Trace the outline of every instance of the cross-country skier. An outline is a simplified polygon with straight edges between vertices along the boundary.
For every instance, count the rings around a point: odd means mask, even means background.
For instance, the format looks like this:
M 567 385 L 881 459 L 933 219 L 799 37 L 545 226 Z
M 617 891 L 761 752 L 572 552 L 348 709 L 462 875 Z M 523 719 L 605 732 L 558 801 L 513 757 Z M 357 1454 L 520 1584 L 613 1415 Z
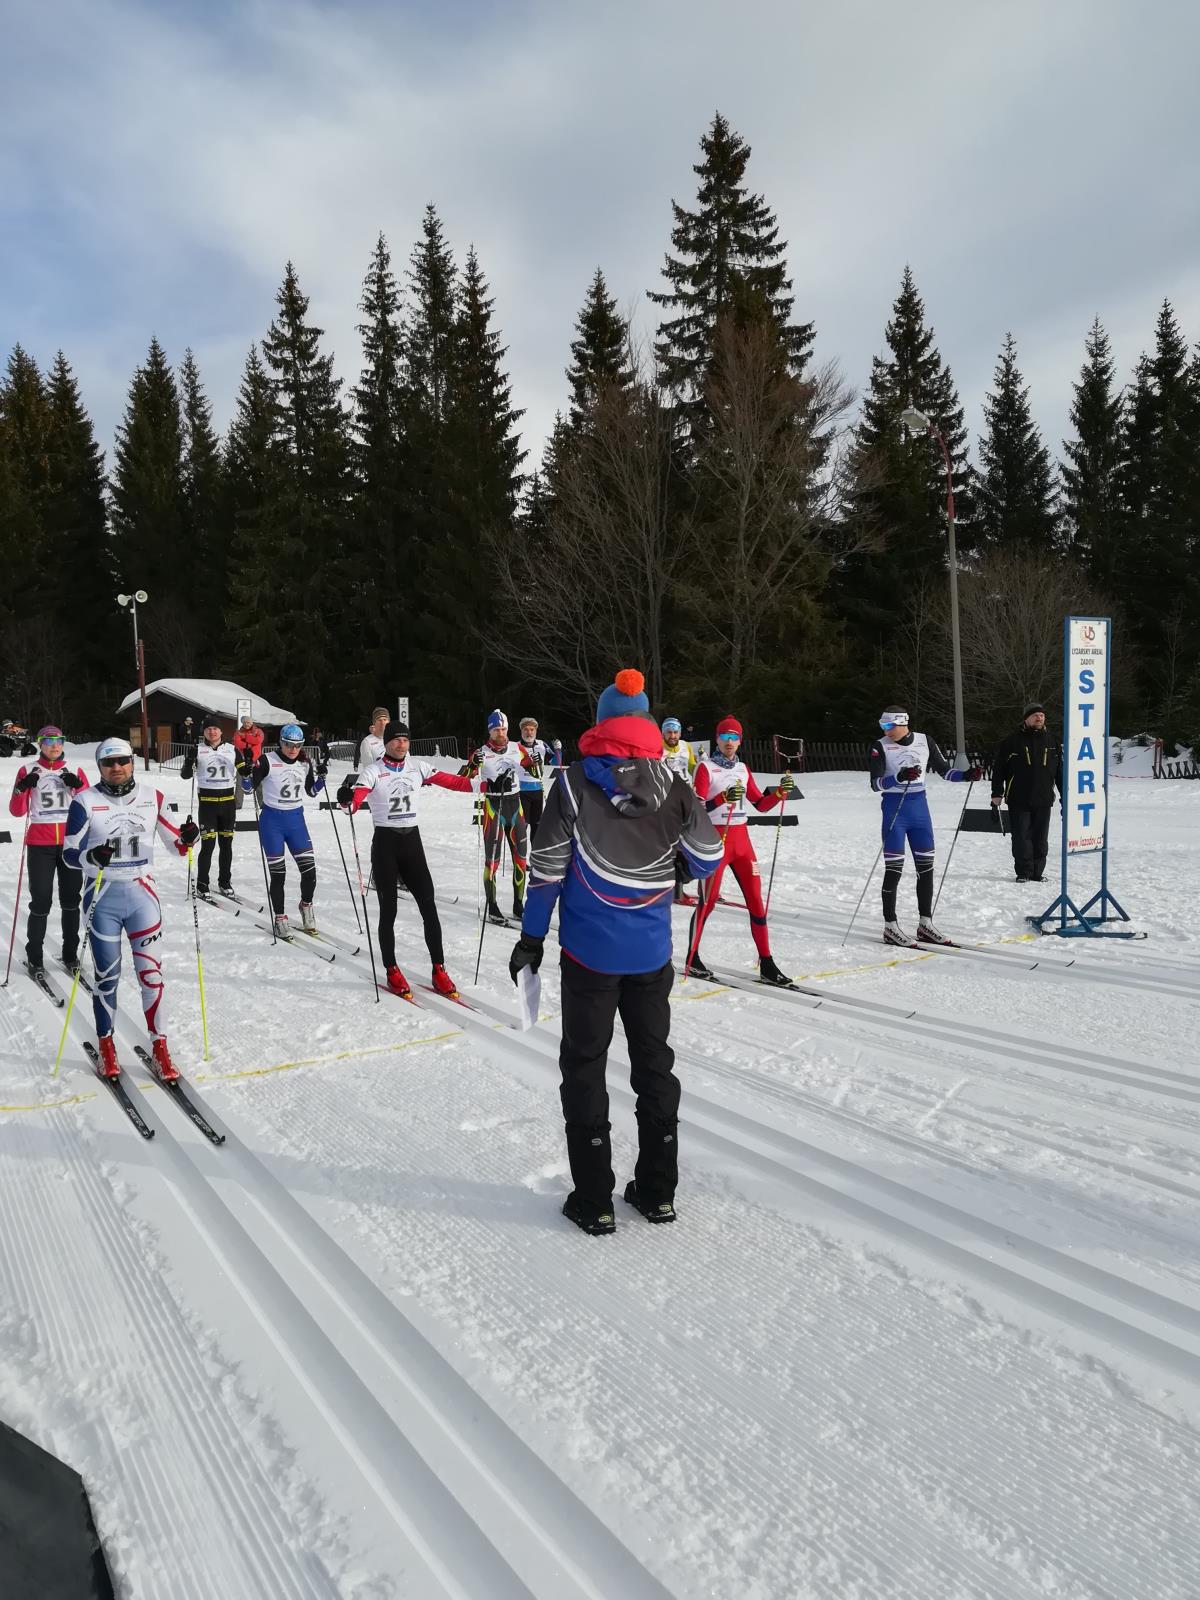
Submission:
M 428 762 L 409 755 L 410 737 L 408 725 L 393 719 L 382 728 L 383 758 L 343 781 L 337 796 L 340 805 L 354 814 L 367 804 L 374 822 L 371 856 L 373 880 L 379 900 L 379 946 L 389 989 L 403 996 L 411 995 L 411 987 L 396 963 L 395 928 L 398 883 L 402 883 L 415 900 L 423 921 L 424 935 L 432 965 L 432 984 L 439 993 L 452 996 L 458 991 L 445 969 L 442 933 L 435 901 L 435 892 L 417 823 L 417 801 L 422 787 L 432 785 L 469 794 L 475 788 L 469 776 L 441 772 Z
M 696 768 L 694 784 L 696 794 L 707 809 L 723 840 L 723 861 L 704 888 L 689 929 L 689 959 L 685 969 L 687 975 L 710 979 L 713 975 L 701 958 L 699 947 L 703 929 L 717 902 L 725 865 L 729 865 L 741 890 L 750 918 L 752 936 L 759 959 L 760 981 L 784 987 L 791 982 L 773 960 L 757 860 L 747 828 L 747 801 L 762 813 L 784 804 L 797 789 L 791 772 L 784 772 L 779 785 L 763 792 L 738 752 L 743 733 L 741 722 L 729 715 L 716 726 L 716 750 L 702 758 Z
M 325 786 L 325 767 L 319 761 L 314 771 L 303 749 L 304 735 L 300 725 L 290 722 L 281 729 L 277 748 L 260 755 L 246 780 L 260 795 L 259 833 L 268 868 L 271 902 L 277 937 L 291 939 L 292 933 L 285 908 L 286 849 L 290 851 L 300 875 L 300 916 L 304 930 L 315 935 L 317 926 L 313 901 L 317 879 L 313 846 L 304 814 L 304 796 L 316 797 Z
M 678 718 L 670 716 L 661 723 L 662 741 L 662 760 L 669 770 L 682 776 L 691 782 L 697 765 L 697 758 L 691 745 L 682 739 L 682 726 Z
M 96 749 L 99 784 L 76 792 L 67 817 L 64 861 L 84 874 L 83 910 L 90 915 L 90 943 L 97 981 L 93 998 L 102 1076 L 116 1077 L 120 1070 L 113 1036 L 122 953 L 122 933 L 128 937 L 152 1046 L 154 1069 L 165 1082 L 179 1077 L 168 1051 L 162 1007 L 164 984 L 160 959 L 161 909 L 152 873 L 155 833 L 183 857 L 199 835 L 199 828 L 190 819 L 178 830 L 165 818 L 162 792 L 136 782 L 132 747 L 126 740 L 116 737 L 103 740 Z
M 934 893 L 934 833 L 926 796 L 925 775 L 930 770 L 949 782 L 976 781 L 982 774 L 978 766 L 965 771 L 955 768 L 928 735 L 910 730 L 908 712 L 900 706 L 887 707 L 878 721 L 882 734 L 870 748 L 870 787 L 881 792 L 884 871 L 882 889 L 883 943 L 911 947 L 921 943 L 948 945 L 952 942 L 939 933 L 932 921 Z M 906 839 L 914 858 L 919 924 L 915 940 L 900 927 L 896 917 L 897 892 L 904 865 Z
M 209 894 L 211 861 L 215 846 L 218 853 L 218 891 L 225 896 L 233 896 L 231 877 L 238 777 L 252 765 L 225 739 L 219 716 L 208 712 L 202 722 L 200 742 L 185 756 L 180 773 L 185 782 L 195 776 L 199 797 L 201 839 L 195 888 L 200 895 Z
M 361 740 L 357 753 L 357 770 L 361 773 L 369 766 L 383 758 L 384 750 L 383 732 L 389 720 L 389 714 L 386 707 L 376 706 L 372 712 L 367 734 Z
M 678 718 L 668 717 L 661 723 L 662 743 L 662 761 L 668 770 L 683 777 L 691 783 L 696 766 L 696 757 L 690 744 L 682 739 L 682 726 Z M 676 880 L 674 894 L 674 904 L 689 904 L 685 886 L 691 881 L 686 871 L 686 862 L 677 855 L 675 864 Z
M 467 777 L 481 777 L 483 801 L 484 884 L 488 919 L 502 924 L 507 920 L 498 905 L 497 878 L 504 839 L 507 835 L 512 863 L 513 897 L 513 916 L 519 918 L 523 912 L 527 864 L 527 831 L 519 786 L 520 774 L 529 769 L 530 757 L 520 744 L 509 740 L 507 717 L 498 708 L 488 715 L 488 741 L 471 756 L 466 772 Z
M 532 860 L 530 893 L 520 938 L 509 961 L 515 983 L 523 966 L 538 971 L 553 910 L 558 903 L 562 1007 L 561 1096 L 573 1189 L 562 1212 L 587 1234 L 611 1234 L 615 1228 L 606 1062 L 616 1014 L 619 1010 L 629 1047 L 631 1084 L 637 1096 L 638 1160 L 624 1199 L 653 1223 L 673 1222 L 678 1169 L 677 1137 L 680 1088 L 669 1043 L 672 937 L 670 906 L 675 853 L 683 850 L 692 873 L 702 879 L 717 870 L 722 848 L 705 810 L 685 780 L 663 768 L 659 730 L 651 718 L 641 672 L 623 670 L 599 698 L 595 724 L 579 741 L 583 759 L 562 771 L 550 793 Z
M 14 817 L 27 817 L 25 836 L 30 899 L 26 939 L 26 968 L 34 978 L 45 970 L 43 948 L 55 883 L 57 879 L 62 935 L 62 961 L 71 970 L 77 969 L 81 874 L 63 860 L 63 843 L 72 794 L 86 787 L 88 781 L 81 768 L 71 771 L 65 764 L 63 734 L 56 726 L 44 726 L 36 735 L 40 755 L 32 767 L 19 769 L 8 807 Z
M 520 746 L 526 754 L 529 765 L 521 770 L 519 782 L 521 804 L 527 824 L 530 848 L 543 811 L 544 795 L 542 775 L 545 768 L 561 765 L 561 746 L 558 753 L 538 737 L 538 723 L 536 718 L 526 717 L 520 721 Z

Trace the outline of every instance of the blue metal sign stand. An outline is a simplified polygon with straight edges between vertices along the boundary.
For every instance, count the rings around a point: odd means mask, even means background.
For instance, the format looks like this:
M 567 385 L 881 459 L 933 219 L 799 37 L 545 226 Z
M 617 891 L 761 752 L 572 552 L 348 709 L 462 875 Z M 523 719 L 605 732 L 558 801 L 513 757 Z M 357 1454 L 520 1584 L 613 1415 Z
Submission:
M 1085 618 L 1067 617 L 1064 621 L 1063 751 L 1063 793 L 1060 797 L 1061 824 L 1061 874 L 1060 893 L 1043 914 L 1027 916 L 1026 920 L 1041 933 L 1069 936 L 1120 938 L 1145 938 L 1146 934 L 1128 930 L 1103 927 L 1105 923 L 1131 920 L 1108 887 L 1108 852 L 1109 714 L 1111 686 L 1111 620 L 1107 618 Z M 1068 746 L 1072 736 L 1071 696 L 1072 690 L 1070 647 L 1071 625 L 1075 620 L 1102 623 L 1107 631 L 1104 716 L 1102 730 L 1104 757 L 1104 782 L 1105 808 L 1103 841 L 1099 851 L 1101 858 L 1101 882 L 1099 890 L 1080 908 L 1069 893 L 1068 805 L 1069 797 L 1065 791 L 1074 779 L 1075 752 Z M 1056 917 L 1057 926 L 1046 927 Z

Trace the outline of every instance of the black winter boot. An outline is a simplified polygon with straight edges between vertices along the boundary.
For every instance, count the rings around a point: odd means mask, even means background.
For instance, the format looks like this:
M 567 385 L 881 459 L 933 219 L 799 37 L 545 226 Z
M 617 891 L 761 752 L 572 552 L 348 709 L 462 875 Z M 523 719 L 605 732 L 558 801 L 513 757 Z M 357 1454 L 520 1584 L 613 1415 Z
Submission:
M 673 1200 L 678 1180 L 678 1143 L 676 1122 L 657 1122 L 638 1118 L 639 1150 L 633 1182 L 625 1191 L 625 1198 L 642 1209 L 642 1202 L 651 1207 Z M 630 1189 L 635 1189 L 640 1200 L 631 1200 Z
M 611 1164 L 611 1143 L 608 1123 L 590 1127 L 567 1123 L 565 1128 L 570 1168 L 576 1198 L 582 1206 L 598 1214 L 612 1212 L 612 1198 L 615 1180 Z
M 656 1202 L 642 1194 L 635 1182 L 631 1181 L 627 1184 L 624 1194 L 625 1201 L 637 1210 L 649 1222 L 656 1224 L 672 1223 L 677 1220 L 673 1201 L 669 1200 Z
M 584 1232 L 592 1236 L 601 1236 L 615 1233 L 616 1227 L 611 1201 L 603 1208 L 592 1206 L 573 1191 L 567 1198 L 562 1207 L 562 1213 Z

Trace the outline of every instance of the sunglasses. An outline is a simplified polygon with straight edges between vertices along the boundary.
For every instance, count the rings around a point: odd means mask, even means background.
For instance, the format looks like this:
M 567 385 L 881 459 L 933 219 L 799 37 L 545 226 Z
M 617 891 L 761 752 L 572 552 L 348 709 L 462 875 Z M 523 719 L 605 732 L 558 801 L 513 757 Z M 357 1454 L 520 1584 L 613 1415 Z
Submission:
M 731 742 L 736 742 L 740 741 L 741 735 L 733 733 L 725 733 L 717 736 L 718 742 L 722 743 Z
M 65 742 L 61 736 L 55 736 L 53 737 L 44 737 L 39 742 L 43 745 L 61 745 Z
M 107 767 L 132 765 L 132 757 L 111 757 L 103 759 L 98 763 L 100 767 Z

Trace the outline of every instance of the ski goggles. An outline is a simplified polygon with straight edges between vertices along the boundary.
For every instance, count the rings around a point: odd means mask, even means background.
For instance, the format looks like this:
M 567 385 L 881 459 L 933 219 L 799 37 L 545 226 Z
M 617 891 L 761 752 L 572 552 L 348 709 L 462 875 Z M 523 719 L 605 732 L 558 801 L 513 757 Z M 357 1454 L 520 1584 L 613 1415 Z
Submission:
M 881 730 L 886 731 L 899 726 L 907 727 L 909 720 L 907 713 L 897 713 L 880 717 L 878 724 Z
M 742 736 L 734 732 L 727 732 L 716 735 L 718 743 L 739 742 Z
M 46 746 L 63 745 L 64 739 L 60 733 L 53 735 L 41 735 L 38 739 L 38 744 Z

